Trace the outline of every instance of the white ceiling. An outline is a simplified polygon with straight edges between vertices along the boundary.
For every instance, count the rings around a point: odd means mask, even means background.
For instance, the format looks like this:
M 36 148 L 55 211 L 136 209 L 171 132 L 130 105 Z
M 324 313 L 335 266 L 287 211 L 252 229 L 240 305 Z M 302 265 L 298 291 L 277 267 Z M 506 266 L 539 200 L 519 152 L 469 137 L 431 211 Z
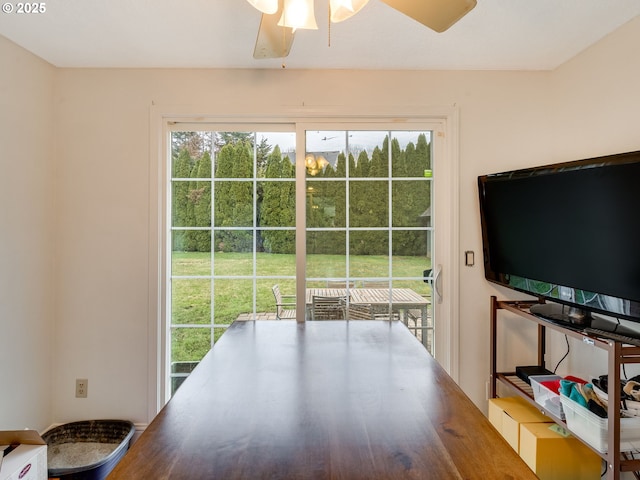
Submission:
M 282 62 L 289 68 L 535 70 L 552 70 L 640 14 L 640 0 L 479 0 L 476 8 L 443 34 L 434 32 L 377 0 L 373 0 L 358 14 L 345 22 L 331 25 L 331 45 L 328 47 L 327 0 L 316 0 L 317 31 L 298 30 L 290 55 L 285 59 L 255 60 L 252 55 L 261 14 L 245 0 L 44 0 L 46 12 L 34 14 L 0 13 L 0 34 L 56 66 L 64 67 L 281 68 Z

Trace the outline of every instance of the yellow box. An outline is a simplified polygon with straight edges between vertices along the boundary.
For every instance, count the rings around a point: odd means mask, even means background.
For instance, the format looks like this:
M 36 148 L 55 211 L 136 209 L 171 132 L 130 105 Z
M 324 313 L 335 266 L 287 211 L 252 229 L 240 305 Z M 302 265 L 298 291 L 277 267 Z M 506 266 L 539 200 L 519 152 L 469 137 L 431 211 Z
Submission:
M 511 409 L 518 406 L 525 406 L 527 405 L 526 401 L 519 397 L 506 397 L 502 398 L 495 398 L 489 399 L 488 410 L 488 416 L 489 420 L 498 431 L 502 434 L 502 421 L 505 410 Z
M 525 423 L 548 423 L 554 421 L 543 414 L 534 406 L 519 397 L 505 397 L 507 398 L 489 399 L 489 420 L 513 448 L 518 453 L 519 449 L 520 424 Z
M 520 427 L 520 456 L 541 480 L 599 480 L 602 468 L 602 461 L 600 457 L 576 438 L 570 435 L 566 437 L 551 429 L 549 424 L 541 423 L 522 423 Z

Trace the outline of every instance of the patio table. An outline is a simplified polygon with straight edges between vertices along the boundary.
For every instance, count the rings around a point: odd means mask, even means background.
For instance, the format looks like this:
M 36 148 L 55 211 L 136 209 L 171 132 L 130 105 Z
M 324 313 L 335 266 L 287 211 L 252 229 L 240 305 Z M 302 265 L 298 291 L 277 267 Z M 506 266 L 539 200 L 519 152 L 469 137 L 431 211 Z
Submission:
M 306 291 L 306 301 L 307 319 L 311 319 L 312 296 L 338 297 L 348 297 L 349 302 L 353 304 L 358 304 L 371 305 L 375 311 L 383 311 L 391 305 L 391 311 L 399 314 L 401 320 L 406 324 L 406 318 L 408 310 L 419 310 L 423 326 L 427 325 L 428 309 L 431 303 L 429 299 L 408 288 L 351 288 L 347 289 L 343 288 L 308 288 Z

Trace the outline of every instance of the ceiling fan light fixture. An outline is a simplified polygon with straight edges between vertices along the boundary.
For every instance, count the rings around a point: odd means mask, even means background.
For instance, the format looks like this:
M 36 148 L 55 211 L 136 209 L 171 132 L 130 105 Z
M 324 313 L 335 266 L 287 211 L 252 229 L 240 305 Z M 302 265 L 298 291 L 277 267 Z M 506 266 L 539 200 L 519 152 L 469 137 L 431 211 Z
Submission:
M 432 0 L 426 1 L 404 0 L 381 0 L 386 4 L 410 17 L 437 32 L 441 33 L 445 31 L 458 21 L 476 6 L 477 0 Z
M 247 0 L 252 6 L 261 12 L 265 14 L 275 14 L 278 10 L 278 0 Z
M 357 13 L 367 4 L 369 0 L 330 0 L 330 18 L 331 22 L 336 23 L 346 20 Z
M 285 0 L 284 3 L 283 13 L 278 23 L 279 26 L 289 27 L 295 30 L 298 29 L 311 29 L 316 30 L 318 27 L 315 19 L 314 6 L 314 0 Z

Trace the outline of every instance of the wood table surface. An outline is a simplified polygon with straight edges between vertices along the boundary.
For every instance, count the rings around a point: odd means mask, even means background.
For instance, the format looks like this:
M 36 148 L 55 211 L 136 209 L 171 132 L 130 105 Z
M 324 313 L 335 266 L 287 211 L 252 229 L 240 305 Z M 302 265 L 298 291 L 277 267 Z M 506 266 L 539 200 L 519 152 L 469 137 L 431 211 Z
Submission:
M 234 322 L 109 475 L 108 479 L 398 479 L 533 479 L 537 478 L 476 407 L 402 323 L 375 321 L 334 321 L 298 323 L 294 321 Z

